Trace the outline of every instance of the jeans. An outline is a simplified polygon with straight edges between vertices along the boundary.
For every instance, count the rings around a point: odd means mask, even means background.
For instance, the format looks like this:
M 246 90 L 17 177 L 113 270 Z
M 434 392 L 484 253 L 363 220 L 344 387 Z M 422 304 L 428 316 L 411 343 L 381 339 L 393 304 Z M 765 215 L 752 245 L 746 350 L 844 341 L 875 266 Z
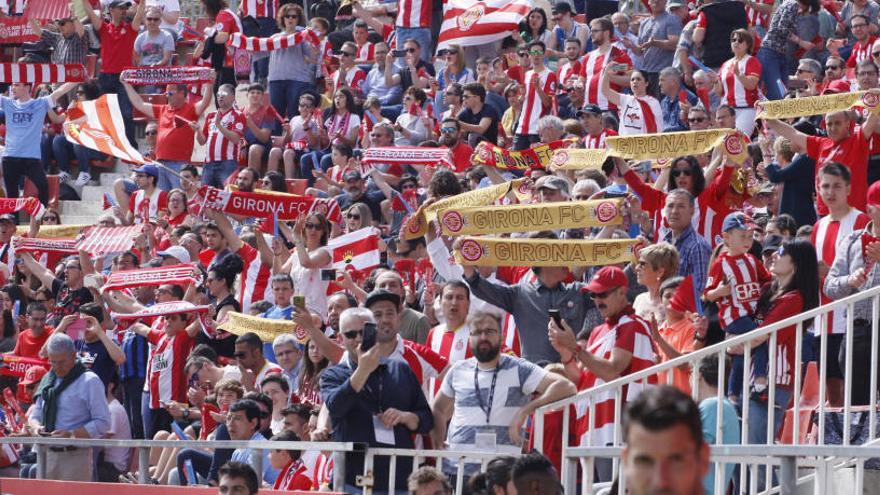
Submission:
M 179 176 L 162 167 L 158 168 L 159 175 L 158 177 L 157 188 L 164 191 L 169 191 L 172 189 L 181 187 Z M 190 162 L 180 161 L 160 160 L 160 163 L 166 167 L 178 173 L 180 172 L 181 168 Z
M 300 160 L 300 177 L 308 180 L 309 186 L 314 185 L 315 178 L 312 173 L 312 170 L 320 167 L 320 169 L 326 171 L 332 164 L 330 161 L 331 153 L 319 150 L 310 152 L 303 155 Z M 328 160 L 325 162 L 325 157 Z
M 27 177 L 37 187 L 39 199 L 43 205 L 47 205 L 49 200 L 48 183 L 45 171 L 42 166 L 39 159 L 33 158 L 22 158 L 5 156 L 2 161 L 4 185 L 6 189 L 7 197 L 12 198 L 18 198 L 20 193 L 19 189 L 22 182 L 22 177 Z
M 265 80 L 268 76 L 269 57 L 267 53 L 261 54 L 257 53 L 253 53 L 253 70 L 252 77 L 254 81 L 258 81 Z M 269 17 L 256 17 L 255 20 L 259 27 L 257 36 L 262 37 L 267 37 L 271 36 L 278 31 L 276 20 Z
M 407 28 L 395 26 L 396 37 L 398 46 L 402 47 L 404 42 L 409 39 L 413 39 L 419 43 L 421 50 L 420 58 L 426 63 L 431 63 L 430 58 L 433 52 L 432 47 L 432 37 L 430 28 Z
M 744 355 L 732 355 L 728 390 L 728 396 L 733 395 L 740 396 L 743 392 L 743 377 Z M 752 367 L 755 377 L 766 377 L 769 356 L 768 351 L 768 344 L 765 342 L 760 345 L 756 346 L 751 349 L 752 359 Z M 753 330 L 758 326 L 752 317 L 747 316 L 739 318 L 733 322 L 724 329 L 726 333 L 733 335 L 741 335 L 749 332 Z
M 757 57 L 762 66 L 762 75 L 761 79 L 765 83 L 766 89 L 765 93 L 770 100 L 774 100 L 783 99 L 785 92 L 785 83 L 788 73 L 788 60 L 787 56 L 774 50 L 763 47 L 759 49 Z
M 224 161 L 210 162 L 205 164 L 203 168 L 202 184 L 222 189 L 225 180 L 233 174 L 238 167 L 238 162 L 234 160 L 226 160 Z
M 123 405 L 129 420 L 131 427 L 132 439 L 144 439 L 144 425 L 141 413 L 142 397 L 142 393 L 144 382 L 144 377 L 138 378 L 128 378 L 122 381 L 123 391 Z
M 124 120 L 125 132 L 126 136 L 133 148 L 137 149 L 137 141 L 135 137 L 135 130 L 133 118 L 133 109 L 127 93 L 119 80 L 120 74 L 116 74 L 100 73 L 98 79 L 99 86 L 103 94 L 114 93 L 118 94 L 118 100 L 121 114 Z
M 89 172 L 89 165 L 91 160 L 102 160 L 106 158 L 106 155 L 98 151 L 90 149 L 80 145 L 71 143 L 62 135 L 56 135 L 53 140 L 52 145 L 54 155 L 60 170 L 70 174 L 72 169 L 71 164 L 71 159 L 74 158 L 78 161 L 78 168 L 80 172 Z
M 199 450 L 186 448 L 178 453 L 176 462 L 180 486 L 184 486 L 188 485 L 187 472 L 184 465 L 186 460 L 190 460 L 195 474 L 203 478 L 207 478 L 212 464 L 213 456 L 210 454 Z
M 146 439 L 152 439 L 155 432 L 151 431 L 152 419 L 150 405 L 150 393 L 147 391 L 142 391 L 141 412 L 142 422 L 144 429 L 144 435 Z
M 298 114 L 298 101 L 300 97 L 307 90 L 315 86 L 308 82 L 289 80 L 280 80 L 278 81 L 269 81 L 270 101 L 273 107 L 277 110 L 279 114 L 289 119 Z
M 48 173 L 51 162 L 55 156 L 52 149 L 55 136 L 44 132 L 41 138 L 41 159 L 44 170 Z M 62 134 L 62 139 L 65 139 Z
M 759 445 L 772 445 L 782 425 L 786 409 L 793 394 L 792 390 L 783 389 L 777 386 L 775 392 L 773 411 L 773 435 L 769 439 L 767 436 L 768 416 L 768 404 L 752 400 L 749 400 L 748 423 L 749 430 L 748 435 L 748 443 Z M 758 490 L 763 492 L 765 485 L 765 467 L 760 465 L 758 475 Z
M 851 405 L 870 405 L 871 378 L 870 373 L 871 351 L 871 322 L 861 319 L 855 319 L 852 335 L 852 361 L 851 376 L 845 378 L 851 388 Z M 846 352 L 845 336 L 839 350 L 838 360 L 841 369 L 845 375 Z M 829 361 L 834 358 L 830 356 Z M 880 345 L 880 342 L 874 344 Z

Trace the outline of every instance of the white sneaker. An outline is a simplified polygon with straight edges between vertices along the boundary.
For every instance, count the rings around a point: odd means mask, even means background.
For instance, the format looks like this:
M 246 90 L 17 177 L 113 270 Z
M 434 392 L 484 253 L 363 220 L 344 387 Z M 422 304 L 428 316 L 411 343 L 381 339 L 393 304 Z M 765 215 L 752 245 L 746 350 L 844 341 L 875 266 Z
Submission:
M 61 171 L 59 171 L 59 179 L 61 183 L 66 183 L 69 179 L 70 181 L 70 176 L 67 172 Z
M 80 172 L 77 179 L 75 183 L 76 186 L 82 187 L 88 184 L 91 179 L 90 173 L 86 172 Z

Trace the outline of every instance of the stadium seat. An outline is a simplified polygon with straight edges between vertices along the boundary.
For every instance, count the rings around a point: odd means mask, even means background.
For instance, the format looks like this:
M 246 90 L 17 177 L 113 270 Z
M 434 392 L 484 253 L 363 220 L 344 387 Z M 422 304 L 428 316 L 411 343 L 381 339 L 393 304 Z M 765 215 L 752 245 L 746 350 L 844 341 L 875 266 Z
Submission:
M 86 59 L 86 70 L 88 75 L 90 79 L 94 79 L 96 77 L 98 58 L 98 54 L 87 54 Z
M 801 390 L 800 402 L 797 421 L 799 425 L 797 444 L 805 443 L 812 423 L 811 421 L 813 413 L 819 402 L 819 383 L 817 362 L 809 362 L 807 366 Z M 782 429 L 779 436 L 780 443 L 787 444 L 793 444 L 794 407 L 786 411 Z
M 49 188 L 49 207 L 57 208 L 60 194 L 60 179 L 59 175 L 48 175 L 47 177 Z M 26 177 L 22 193 L 22 197 L 38 197 L 38 191 L 35 185 Z
M 287 192 L 291 194 L 304 195 L 307 187 L 308 187 L 308 179 L 286 179 L 287 188 Z

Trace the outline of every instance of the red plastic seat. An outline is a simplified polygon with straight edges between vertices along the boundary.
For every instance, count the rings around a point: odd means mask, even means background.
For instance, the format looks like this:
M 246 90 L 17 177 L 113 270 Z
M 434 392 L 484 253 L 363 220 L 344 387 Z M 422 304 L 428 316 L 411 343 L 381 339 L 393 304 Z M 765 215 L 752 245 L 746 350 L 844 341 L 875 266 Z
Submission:
M 48 175 L 47 177 L 49 189 L 49 207 L 57 208 L 60 194 L 60 177 L 57 175 Z M 38 197 L 38 191 L 36 187 L 29 179 L 25 179 L 22 195 L 22 197 Z
M 306 188 L 308 187 L 308 179 L 286 179 L 287 191 L 288 193 L 298 195 L 305 195 Z
M 797 420 L 799 425 L 797 443 L 802 444 L 807 442 L 809 431 L 812 425 L 812 415 L 819 402 L 819 380 L 817 362 L 808 363 L 802 386 Z M 794 420 L 794 407 L 786 411 L 782 429 L 779 436 L 780 443 L 787 444 L 793 444 Z

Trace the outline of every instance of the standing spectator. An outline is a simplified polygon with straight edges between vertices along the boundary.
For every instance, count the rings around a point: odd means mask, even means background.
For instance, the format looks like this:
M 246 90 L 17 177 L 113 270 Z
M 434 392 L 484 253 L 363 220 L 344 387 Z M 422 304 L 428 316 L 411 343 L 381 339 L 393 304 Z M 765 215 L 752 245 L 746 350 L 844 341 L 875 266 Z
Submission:
M 54 330 L 51 326 L 46 325 L 48 313 L 44 303 L 36 302 L 31 302 L 27 308 L 27 317 L 28 327 L 19 334 L 16 341 L 14 349 L 10 355 L 30 358 L 39 358 L 39 352 Z
M 522 112 L 516 126 L 513 144 L 513 149 L 518 150 L 526 149 L 540 140 L 537 132 L 539 119 L 550 112 L 552 104 L 556 91 L 556 78 L 555 73 L 544 66 L 546 47 L 542 41 L 533 41 L 527 46 L 529 59 L 532 67 L 524 76 L 524 100 Z
M 500 354 L 502 343 L 501 320 L 495 314 L 479 312 L 468 319 L 471 330 L 467 340 L 467 346 L 474 357 L 460 360 L 452 366 L 444 378 L 438 394 L 433 404 L 434 423 L 433 438 L 435 445 L 448 444 L 450 450 L 479 450 L 490 448 L 502 454 L 517 455 L 521 450 L 523 424 L 536 408 L 575 394 L 575 386 L 561 375 L 550 373 L 524 359 Z M 443 459 L 443 473 L 454 477 L 457 464 L 449 459 Z M 465 463 L 464 468 L 466 478 L 480 469 L 478 464 Z M 495 440 L 491 445 L 481 445 L 481 437 L 490 436 Z
M 105 386 L 111 426 L 106 436 L 115 440 L 132 440 L 132 433 L 130 423 L 125 409 L 116 397 L 116 393 L 120 385 L 119 374 L 114 374 Z M 97 480 L 100 482 L 115 483 L 119 482 L 119 475 L 127 470 L 132 449 L 124 447 L 105 447 L 96 450 L 100 452 L 96 463 L 97 471 Z
M 46 432 L 49 436 L 59 438 L 101 438 L 111 429 L 111 420 L 103 383 L 77 359 L 73 340 L 66 335 L 58 333 L 52 335 L 46 343 L 46 351 L 52 367 L 49 373 L 43 377 L 37 392 L 35 405 L 30 414 L 29 425 L 33 432 Z M 93 466 L 92 449 L 77 447 L 48 447 L 46 454 L 45 479 L 68 481 L 92 481 Z
M 730 36 L 730 45 L 734 56 L 722 64 L 719 74 L 719 78 L 715 84 L 715 93 L 723 97 L 724 103 L 736 110 L 736 128 L 746 136 L 751 136 L 755 126 L 755 119 L 756 111 L 754 107 L 761 95 L 758 88 L 761 74 L 761 64 L 756 57 L 751 56 L 754 45 L 754 40 L 751 33 L 744 29 L 736 29 Z
M 146 164 L 134 169 L 135 179 L 138 188 L 131 197 L 125 221 L 129 224 L 145 224 L 157 220 L 160 212 L 168 209 L 168 193 L 157 188 L 159 173 L 158 167 L 151 164 Z
M 201 0 L 206 16 L 213 21 L 213 26 L 207 29 L 206 35 L 213 50 L 208 55 L 217 74 L 216 83 L 221 84 L 229 84 L 236 85 L 236 79 L 233 62 L 234 49 L 227 47 L 226 43 L 232 34 L 242 32 L 241 21 L 237 15 L 229 9 L 226 0 Z M 207 92 L 212 92 L 208 88 Z
M 117 93 L 120 110 L 124 121 L 126 136 L 132 147 L 137 148 L 133 118 L 132 103 L 127 92 L 122 90 L 120 83 L 120 75 L 123 70 L 133 65 L 134 45 L 143 21 L 146 2 L 139 2 L 134 17 L 130 23 L 126 21 L 127 10 L 132 4 L 131 0 L 113 0 L 109 2 L 109 19 L 103 19 L 94 11 L 88 0 L 80 0 L 100 41 L 101 49 L 100 57 L 101 63 L 101 71 L 98 77 L 99 85 L 104 93 Z
M 783 184 L 778 214 L 791 214 L 797 225 L 812 225 L 817 220 L 815 208 L 812 203 L 803 199 L 808 197 L 812 198 L 815 193 L 815 160 L 801 153 L 796 155 L 792 149 L 791 143 L 788 139 L 780 137 L 772 144 L 772 151 L 768 148 L 763 154 L 764 160 L 758 169 L 759 175 L 762 169 L 769 181 L 775 184 Z M 765 139 L 761 140 L 761 144 L 766 143 Z
M 196 138 L 200 145 L 207 145 L 207 150 L 203 172 L 202 184 L 213 187 L 222 188 L 225 180 L 233 174 L 238 167 L 238 152 L 243 139 L 247 122 L 243 113 L 235 108 L 235 88 L 231 85 L 225 84 L 219 87 L 216 97 L 217 101 L 217 110 L 209 114 L 201 127 L 195 120 L 189 124 L 195 132 Z
M 247 36 L 269 37 L 278 31 L 276 16 L 279 9 L 279 0 L 247 0 L 239 2 L 238 13 L 244 32 Z M 252 57 L 254 74 L 252 78 L 256 81 L 265 82 L 268 73 L 269 55 L 264 53 L 253 53 Z
M 644 247 L 639 251 L 638 260 L 635 267 L 635 271 L 638 284 L 647 288 L 648 290 L 636 296 L 633 305 L 637 315 L 648 321 L 655 320 L 659 323 L 663 321 L 665 317 L 664 304 L 661 287 L 665 281 L 677 275 L 679 264 L 679 257 L 675 247 L 668 243 L 659 242 Z
M 694 313 L 695 308 L 690 307 L 689 301 L 693 299 L 692 287 L 690 283 L 683 284 L 684 278 L 680 277 L 673 277 L 663 282 L 660 290 L 663 303 L 665 316 L 664 320 L 652 323 L 651 328 L 654 341 L 658 347 L 660 362 L 668 361 L 702 348 L 705 342 L 708 323 L 707 319 Z M 666 383 L 670 372 L 672 376 L 672 384 L 677 388 L 687 394 L 691 394 L 691 371 L 689 367 L 680 367 L 658 374 L 658 383 Z
M 617 106 L 609 102 L 601 89 L 601 77 L 604 70 L 609 66 L 610 87 L 616 91 L 620 91 L 629 83 L 633 64 L 631 59 L 627 52 L 613 43 L 613 24 L 605 18 L 591 20 L 590 31 L 593 48 L 580 60 L 579 80 L 583 83 L 585 95 L 584 100 L 587 105 L 596 105 L 603 111 L 616 110 Z
M 630 87 L 632 94 L 627 94 L 616 91 L 610 87 L 611 74 L 607 68 L 601 74 L 601 90 L 607 99 L 609 103 L 619 107 L 620 123 L 618 131 L 621 136 L 637 134 L 649 134 L 662 132 L 663 114 L 659 101 L 653 96 L 648 93 L 648 82 L 645 75 L 639 71 L 632 71 L 630 78 Z
M 664 210 L 665 215 L 669 225 L 669 229 L 664 235 L 662 240 L 674 245 L 679 253 L 680 261 L 678 274 L 682 276 L 693 275 L 695 289 L 701 293 L 706 284 L 706 277 L 708 272 L 711 249 L 707 240 L 695 231 L 692 225 L 692 220 L 695 213 L 695 203 L 694 196 L 685 189 L 674 189 L 667 194 Z
M 314 74 L 310 71 L 308 61 L 315 57 L 314 48 L 310 43 L 299 43 L 293 46 L 283 49 L 270 51 L 269 56 L 268 77 L 270 100 L 271 104 L 282 117 L 291 118 L 296 114 L 297 106 L 301 96 L 314 85 Z M 302 9 L 297 5 L 289 3 L 279 7 L 277 18 L 278 26 L 281 30 L 277 37 L 288 36 L 302 29 L 300 25 L 304 22 Z
M 420 50 L 415 56 L 426 64 L 430 61 L 433 52 L 431 28 L 432 24 L 432 2 L 428 0 L 399 0 L 397 7 L 397 12 L 395 24 L 395 39 L 404 41 L 404 47 L 409 54 L 414 53 L 408 50 L 412 47 L 407 45 L 411 40 Z M 408 85 L 404 85 L 402 89 L 407 90 Z M 433 69 L 430 74 L 433 75 Z
M 75 16 L 54 20 L 59 29 L 59 33 L 47 29 L 43 29 L 39 21 L 35 18 L 30 19 L 32 30 L 47 46 L 52 48 L 52 62 L 63 64 L 86 64 L 86 56 L 89 46 L 88 37 L 82 24 Z
M 397 73 L 392 72 L 395 68 L 393 53 L 389 53 L 386 59 L 385 70 L 386 85 L 390 87 L 398 84 L 404 92 L 412 85 L 422 89 L 428 88 L 429 78 L 435 75 L 434 66 L 426 62 L 422 54 L 426 51 L 421 42 L 415 39 L 397 38 L 404 39 L 403 49 L 406 53 L 403 66 Z M 426 3 L 426 0 L 403 0 Z M 385 115 L 390 119 L 392 114 Z M 393 112 L 396 108 L 388 111 Z
M 168 103 L 163 105 L 146 103 L 135 91 L 129 83 L 121 82 L 134 108 L 150 118 L 159 120 L 156 153 L 156 159 L 164 166 L 158 170 L 157 187 L 165 192 L 181 186 L 178 174 L 184 166 L 189 164 L 193 153 L 195 131 L 192 126 L 207 109 L 213 96 L 213 83 L 209 82 L 203 89 L 201 100 L 194 105 L 188 101 L 189 90 L 187 84 L 169 84 L 166 88 Z
M 162 19 L 160 10 L 156 8 L 152 8 L 145 14 L 146 26 L 146 30 L 140 33 L 137 37 L 134 44 L 134 63 L 138 66 L 165 66 L 170 64 L 171 58 L 175 48 L 174 36 L 161 28 L 160 23 Z
M 630 17 L 625 13 L 621 12 L 617 12 L 611 15 L 611 20 L 614 27 L 614 38 L 618 39 L 619 45 L 626 50 L 632 61 L 635 69 L 641 69 L 641 56 L 635 53 L 638 42 L 638 36 L 630 30 Z
M 54 312 L 50 315 L 48 323 L 54 326 L 58 325 L 63 317 L 75 313 L 81 305 L 94 301 L 91 292 L 83 286 L 83 274 L 80 262 L 77 257 L 70 257 L 65 260 L 63 271 L 64 275 L 63 279 L 56 277 L 54 272 L 39 264 L 30 253 L 17 253 L 17 255 L 29 271 L 46 287 L 50 287 L 54 298 L 57 302 Z
M 565 56 L 563 52 L 565 40 L 570 38 L 574 38 L 578 40 L 583 48 L 587 47 L 587 39 L 591 29 L 586 25 L 575 20 L 572 5 L 563 1 L 555 4 L 551 10 L 551 17 L 555 26 L 552 31 L 552 35 L 547 42 L 546 47 L 548 56 L 555 58 L 561 58 Z
M 730 43 L 726 41 L 731 38 L 735 31 L 749 32 L 748 27 L 747 8 L 745 2 L 722 0 L 711 0 L 702 4 L 697 15 L 697 24 L 694 30 L 692 37 L 694 43 L 702 53 L 700 58 L 704 65 L 712 69 L 716 69 L 732 56 Z M 753 53 L 750 46 L 748 53 Z
M 433 89 L 436 95 L 434 102 L 435 115 L 439 116 L 447 107 L 443 98 L 443 93 L 450 85 L 455 83 L 463 85 L 476 81 L 476 76 L 473 70 L 467 67 L 463 50 L 459 45 L 452 45 L 442 53 L 438 53 L 438 56 L 445 56 L 446 64 L 444 70 L 438 74 L 437 79 L 431 81 Z
M 342 46 L 339 53 L 340 61 L 339 68 L 331 74 L 327 92 L 328 96 L 334 94 L 339 90 L 345 88 L 352 92 L 356 98 L 356 102 L 362 102 L 364 97 L 363 88 L 363 84 L 366 78 L 366 73 L 359 67 L 355 65 L 355 59 L 357 55 L 357 46 L 352 42 L 345 42 Z
M 783 98 L 785 93 L 785 86 L 789 73 L 789 68 L 792 61 L 787 55 L 789 42 L 793 42 L 801 49 L 808 50 L 813 48 L 812 40 L 804 40 L 797 36 L 796 31 L 799 16 L 818 12 L 820 7 L 820 0 L 784 0 L 774 11 L 766 35 L 762 40 L 757 56 L 761 64 L 762 72 L 761 79 L 764 83 L 768 99 L 775 100 Z
M 641 71 L 647 84 L 647 93 L 651 95 L 659 95 L 659 73 L 663 68 L 672 66 L 674 54 L 682 28 L 681 18 L 666 12 L 667 0 L 648 0 L 652 16 L 642 21 L 639 27 L 638 43 L 636 53 L 643 57 Z M 672 0 L 670 7 L 683 5 L 681 0 Z
M 333 426 L 332 437 L 334 441 L 367 443 L 372 447 L 413 448 L 413 433 L 428 433 L 433 428 L 433 418 L 420 384 L 410 367 L 402 360 L 381 358 L 381 349 L 378 344 L 367 350 L 361 348 L 365 324 L 374 324 L 372 313 L 360 308 L 351 308 L 344 311 L 340 318 L 340 328 L 347 354 L 341 363 L 326 369 L 321 376 L 321 396 L 329 411 Z M 364 458 L 362 454 L 346 454 L 346 491 L 355 491 L 355 475 L 363 471 Z M 373 489 L 384 492 L 388 487 L 389 459 L 380 457 L 375 460 Z M 403 486 L 412 468 L 412 459 L 399 457 L 396 467 L 396 486 Z

